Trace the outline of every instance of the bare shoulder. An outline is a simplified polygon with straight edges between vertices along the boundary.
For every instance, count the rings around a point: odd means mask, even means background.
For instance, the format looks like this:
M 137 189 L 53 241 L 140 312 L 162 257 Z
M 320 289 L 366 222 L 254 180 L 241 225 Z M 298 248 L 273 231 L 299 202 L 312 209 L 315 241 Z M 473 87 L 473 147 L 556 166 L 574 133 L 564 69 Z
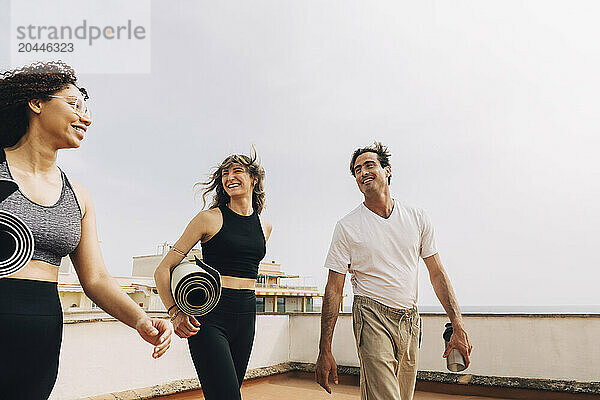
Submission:
M 271 234 L 273 227 L 270 221 L 265 218 L 261 216 L 259 216 L 260 221 L 262 226 L 265 237 L 265 239 L 267 242 Z
M 212 223 L 217 222 L 222 223 L 222 217 L 220 209 L 216 208 L 211 208 L 213 209 L 204 210 L 200 212 L 195 216 L 193 220 L 202 223 Z
M 81 209 L 82 217 L 86 215 L 86 211 L 93 208 L 93 202 L 91 194 L 81 183 L 70 178 L 68 178 L 76 197 Z
M 206 241 L 213 237 L 221 228 L 223 223 L 222 215 L 220 209 L 216 208 L 205 210 L 198 213 L 192 220 L 189 225 L 198 233 L 202 242 Z

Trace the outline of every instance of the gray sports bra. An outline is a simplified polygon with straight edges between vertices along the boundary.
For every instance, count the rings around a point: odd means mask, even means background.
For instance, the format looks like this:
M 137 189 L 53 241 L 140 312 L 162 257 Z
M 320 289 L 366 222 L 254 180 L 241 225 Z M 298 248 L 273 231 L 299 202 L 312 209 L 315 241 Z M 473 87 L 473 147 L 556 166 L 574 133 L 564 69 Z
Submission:
M 46 206 L 35 203 L 26 197 L 19 189 L 0 203 L 0 209 L 10 212 L 20 217 L 31 230 L 34 238 L 34 250 L 32 259 L 44 261 L 59 267 L 62 258 L 74 251 L 79 243 L 81 234 L 81 223 L 82 213 L 74 192 L 64 172 L 61 169 L 62 189 L 59 200 L 53 206 Z M 0 178 L 13 179 L 3 153 L 0 155 Z

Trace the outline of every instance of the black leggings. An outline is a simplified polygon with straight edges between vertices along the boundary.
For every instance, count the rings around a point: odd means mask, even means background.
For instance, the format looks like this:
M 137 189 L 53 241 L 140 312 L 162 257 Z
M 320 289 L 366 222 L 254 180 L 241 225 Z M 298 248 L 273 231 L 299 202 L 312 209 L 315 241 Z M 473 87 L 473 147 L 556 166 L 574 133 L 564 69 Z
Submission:
M 41 400 L 49 398 L 57 377 L 63 324 L 62 313 L 56 283 L 30 280 L 3 278 L 0 282 L 0 342 L 3 346 L 0 367 L 0 397 L 8 399 L 33 400 Z
M 198 318 L 201 326 L 197 334 L 188 338 L 188 344 L 204 395 L 206 400 L 241 400 L 240 389 L 247 367 L 254 339 L 256 314 L 255 313 L 256 303 L 255 292 L 251 290 L 240 290 L 223 288 L 220 300 L 215 309 L 205 316 Z

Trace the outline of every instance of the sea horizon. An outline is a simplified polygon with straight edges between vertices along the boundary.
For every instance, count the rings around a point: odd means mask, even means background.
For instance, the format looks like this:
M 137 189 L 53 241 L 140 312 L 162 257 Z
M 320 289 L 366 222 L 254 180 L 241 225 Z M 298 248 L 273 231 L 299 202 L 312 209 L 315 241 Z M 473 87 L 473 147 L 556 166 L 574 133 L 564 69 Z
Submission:
M 581 314 L 600 314 L 600 305 L 481 305 L 479 306 L 461 306 L 460 308 L 462 313 L 482 313 L 505 314 Z M 419 311 L 427 313 L 438 312 L 444 312 L 441 305 L 424 305 L 419 307 Z
M 600 305 L 480 305 L 476 306 L 461 306 L 460 309 L 463 314 L 475 313 L 494 314 L 600 314 Z M 420 313 L 446 313 L 441 305 L 419 305 L 418 309 Z M 344 312 L 351 312 L 352 304 L 344 304 Z

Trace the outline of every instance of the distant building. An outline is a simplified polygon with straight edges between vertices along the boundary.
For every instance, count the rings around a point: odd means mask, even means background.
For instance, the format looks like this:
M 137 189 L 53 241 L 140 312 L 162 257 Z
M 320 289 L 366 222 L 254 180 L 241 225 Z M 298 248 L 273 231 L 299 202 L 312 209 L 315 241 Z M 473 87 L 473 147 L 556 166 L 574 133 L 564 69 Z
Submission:
M 158 246 L 157 253 L 153 255 L 135 256 L 133 258 L 132 276 L 137 277 L 144 277 L 153 278 L 154 271 L 164 256 L 170 249 L 172 247 L 166 242 Z M 193 261 L 195 256 L 202 259 L 202 253 L 200 249 L 193 248 L 187 255 L 186 260 Z
M 269 263 L 265 262 L 260 262 L 259 267 L 258 276 L 256 286 L 256 296 L 257 300 L 256 305 L 257 312 L 311 312 L 316 311 L 314 305 L 314 299 L 322 296 L 317 287 L 306 283 L 306 278 L 303 283 L 297 281 L 303 278 L 297 275 L 287 275 L 281 271 L 281 266 L 273 261 Z M 288 282 L 282 283 L 283 279 Z
M 77 276 L 74 271 L 69 258 L 65 257 L 62 261 L 59 271 L 58 289 L 63 311 L 76 314 L 100 311 L 96 304 L 93 303 L 85 294 Z M 158 295 L 153 277 L 114 277 L 121 287 L 140 307 L 147 311 L 164 311 L 165 309 Z
M 256 312 L 311 312 L 320 310 L 320 299 L 323 295 L 316 286 L 306 282 L 310 279 L 295 275 L 287 275 L 281 271 L 281 265 L 275 262 L 260 262 L 256 287 Z M 141 307 L 147 311 L 166 311 L 158 294 L 153 275 L 156 268 L 170 247 L 167 242 L 159 246 L 157 254 L 133 257 L 132 277 L 115 277 L 123 290 Z M 86 296 L 73 269 L 69 257 L 64 257 L 59 270 L 59 281 L 58 288 L 63 310 L 76 314 L 100 311 L 96 305 Z M 201 249 L 192 249 L 186 259 L 193 262 L 194 257 L 202 258 Z
M 316 285 L 306 284 L 307 278 L 302 278 L 297 275 L 287 275 L 281 271 L 281 265 L 274 261 L 264 262 L 259 263 L 259 268 L 256 289 L 257 302 L 256 307 L 257 312 L 310 312 L 317 311 L 313 305 L 314 299 L 322 296 Z M 140 256 L 133 257 L 133 277 L 153 277 L 154 270 L 164 255 L 171 247 L 165 243 L 158 247 L 161 254 Z M 202 259 L 201 249 L 192 249 L 186 258 L 192 262 L 195 256 Z M 289 283 L 281 282 L 284 280 Z

